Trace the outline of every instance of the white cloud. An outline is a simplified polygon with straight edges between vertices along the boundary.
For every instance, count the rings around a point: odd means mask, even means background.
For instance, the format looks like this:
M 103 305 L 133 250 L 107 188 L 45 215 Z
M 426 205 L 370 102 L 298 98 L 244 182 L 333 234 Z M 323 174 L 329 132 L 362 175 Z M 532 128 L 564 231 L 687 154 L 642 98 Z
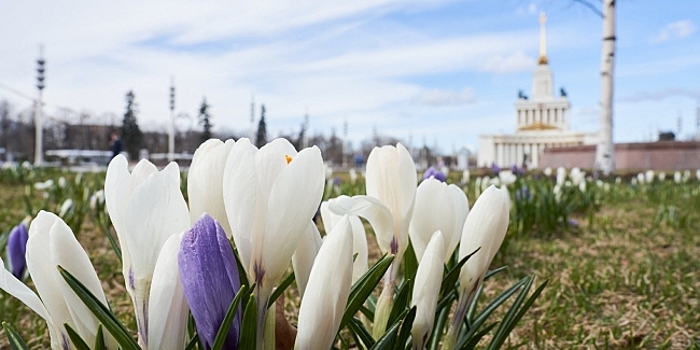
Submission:
M 679 39 L 687 37 L 694 33 L 696 29 L 695 24 L 691 21 L 686 19 L 670 23 L 660 30 L 658 34 L 652 38 L 652 43 L 659 43 L 664 42 L 675 39 Z
M 700 98 L 700 89 L 692 89 L 677 87 L 669 87 L 663 89 L 647 91 L 641 91 L 630 95 L 624 96 L 618 99 L 621 102 L 633 103 L 655 101 L 663 100 L 667 98 L 679 96 L 694 98 Z
M 476 98 L 471 87 L 466 87 L 458 91 L 453 90 L 435 89 L 423 90 L 413 99 L 419 103 L 432 106 L 457 105 L 475 103 Z
M 513 73 L 533 70 L 535 66 L 535 59 L 527 55 L 523 51 L 518 51 L 504 56 L 500 54 L 494 55 L 479 65 L 479 70 L 483 72 L 498 73 Z

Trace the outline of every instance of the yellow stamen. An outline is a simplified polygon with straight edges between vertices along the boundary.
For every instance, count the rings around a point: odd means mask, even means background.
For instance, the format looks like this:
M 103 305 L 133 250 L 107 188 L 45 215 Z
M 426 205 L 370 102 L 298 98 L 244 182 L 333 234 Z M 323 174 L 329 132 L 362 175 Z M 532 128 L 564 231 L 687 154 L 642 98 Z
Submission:
M 288 165 L 291 162 L 293 158 L 291 156 L 287 155 L 285 155 L 285 158 Z

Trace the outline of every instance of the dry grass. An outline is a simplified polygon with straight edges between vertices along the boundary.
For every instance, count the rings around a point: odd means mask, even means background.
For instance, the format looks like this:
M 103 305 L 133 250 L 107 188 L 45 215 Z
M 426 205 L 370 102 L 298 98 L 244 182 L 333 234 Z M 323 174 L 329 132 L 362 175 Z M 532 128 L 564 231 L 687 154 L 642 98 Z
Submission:
M 675 204 L 678 215 L 683 214 L 687 220 L 683 226 L 671 221 L 655 222 L 660 206 L 658 198 L 640 194 L 629 199 L 611 199 L 604 201 L 591 226 L 583 218 L 579 227 L 573 231 L 549 239 L 525 238 L 512 241 L 493 266 L 508 265 L 509 269 L 487 282 L 482 304 L 524 276 L 534 274 L 541 281 L 546 278 L 550 281 L 543 294 L 513 333 L 506 346 L 530 349 L 683 349 L 697 347 L 700 340 L 700 237 L 698 230 L 700 201 L 683 195 L 682 191 L 663 200 L 665 204 Z M 115 314 L 132 330 L 136 329 L 129 298 L 124 288 L 120 265 L 105 236 L 86 221 L 79 238 L 94 264 Z M 48 348 L 48 335 L 43 322 L 24 305 L 5 294 L 0 293 L 0 318 L 13 324 L 32 348 Z M 22 186 L 0 185 L 0 200 L 8 205 L 0 211 L 0 232 L 6 232 L 22 214 Z M 285 308 L 289 320 L 293 323 L 300 297 L 293 290 L 286 293 Z M 374 261 L 379 257 L 379 251 L 374 240 L 370 239 L 370 256 Z M 10 349 L 4 334 L 0 329 L 0 349 Z

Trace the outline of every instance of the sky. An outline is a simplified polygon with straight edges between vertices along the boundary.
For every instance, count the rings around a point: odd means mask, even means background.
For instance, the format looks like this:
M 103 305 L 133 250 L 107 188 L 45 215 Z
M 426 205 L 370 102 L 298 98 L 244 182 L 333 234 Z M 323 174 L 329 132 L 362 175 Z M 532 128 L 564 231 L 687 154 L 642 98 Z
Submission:
M 111 120 L 120 125 L 125 109 L 125 94 L 133 89 L 139 108 L 138 119 L 143 129 L 164 130 L 169 118 L 169 90 L 172 79 L 176 89 L 176 114 L 189 114 L 192 119 L 178 118 L 178 129 L 199 128 L 195 116 L 204 96 L 212 109 L 214 131 L 232 131 L 246 136 L 251 129 L 251 101 L 255 103 L 255 119 L 260 118 L 260 103 L 265 105 L 269 137 L 297 133 L 308 112 L 310 133 L 344 136 L 344 125 L 347 121 L 347 138 L 356 146 L 374 135 L 393 136 L 412 146 L 428 145 L 446 153 L 465 147 L 476 149 L 479 134 L 515 133 L 515 100 L 520 89 L 531 95 L 532 75 L 539 55 L 539 12 L 547 14 L 547 52 L 556 90 L 564 86 L 571 101 L 571 128 L 578 131 L 598 130 L 602 18 L 579 2 L 566 0 L 420 1 L 411 0 L 297 1 L 169 1 L 0 0 L 0 98 L 12 103 L 16 111 L 30 110 L 32 101 L 22 95 L 35 96 L 36 59 L 43 44 L 46 63 L 45 113 L 54 118 L 76 120 L 79 113 L 88 113 L 96 121 Z M 614 141 L 635 142 L 655 140 L 657 131 L 680 131 L 681 138 L 692 138 L 698 129 L 696 114 L 700 97 L 700 1 L 617 0 L 617 50 L 615 68 Z

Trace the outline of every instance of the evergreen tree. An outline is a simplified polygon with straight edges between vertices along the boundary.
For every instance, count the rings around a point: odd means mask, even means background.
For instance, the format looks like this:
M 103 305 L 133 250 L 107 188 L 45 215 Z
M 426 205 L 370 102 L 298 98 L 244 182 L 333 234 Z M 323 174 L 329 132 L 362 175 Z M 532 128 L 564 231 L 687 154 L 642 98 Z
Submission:
M 136 116 L 137 112 L 137 105 L 134 101 L 135 97 L 134 92 L 130 90 L 126 95 L 126 99 L 127 105 L 123 120 L 122 131 L 122 142 L 124 149 L 128 152 L 130 159 L 138 159 L 143 140 L 143 135 L 138 125 Z
M 264 103 L 261 107 L 261 117 L 259 122 L 257 131 L 256 136 L 255 144 L 259 149 L 267 143 L 267 137 L 265 117 L 265 110 Z
M 201 137 L 201 141 L 204 142 L 212 138 L 211 127 L 212 129 L 213 125 L 210 120 L 211 116 L 209 112 L 210 105 L 208 105 L 204 97 L 202 103 L 199 109 L 199 122 L 203 127 L 203 132 Z

